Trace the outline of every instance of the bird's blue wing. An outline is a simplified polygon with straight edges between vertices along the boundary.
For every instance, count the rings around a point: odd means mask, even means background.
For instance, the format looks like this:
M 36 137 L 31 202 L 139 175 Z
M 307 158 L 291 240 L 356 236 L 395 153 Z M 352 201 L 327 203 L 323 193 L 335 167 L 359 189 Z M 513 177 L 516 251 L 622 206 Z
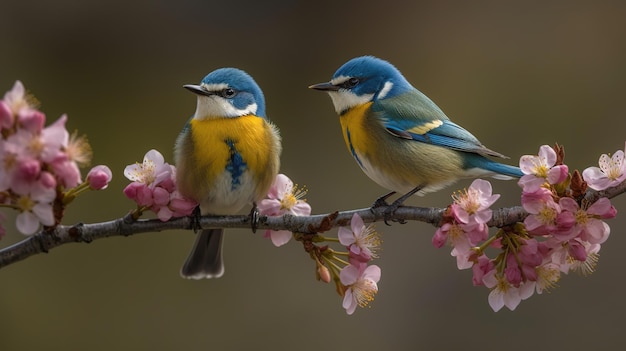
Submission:
M 505 156 L 487 148 L 479 142 L 477 138 L 465 129 L 449 120 L 441 110 L 429 99 L 418 91 L 416 91 L 377 101 L 372 107 L 372 111 L 383 124 L 389 133 L 397 137 L 444 147 L 460 151 L 501 157 Z

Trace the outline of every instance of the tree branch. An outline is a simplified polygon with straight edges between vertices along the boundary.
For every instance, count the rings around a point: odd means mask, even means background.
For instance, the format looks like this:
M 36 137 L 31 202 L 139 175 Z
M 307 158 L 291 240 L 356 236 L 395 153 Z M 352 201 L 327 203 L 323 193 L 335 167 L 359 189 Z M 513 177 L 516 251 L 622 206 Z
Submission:
M 4 267 L 40 253 L 45 253 L 58 246 L 69 243 L 89 243 L 94 240 L 116 236 L 129 236 L 135 234 L 177 229 L 191 230 L 196 226 L 200 229 L 215 228 L 251 228 L 252 224 L 250 216 L 203 216 L 196 225 L 194 217 L 182 217 L 163 222 L 157 219 L 145 219 L 133 220 L 130 214 L 115 220 L 90 224 L 62 225 L 44 230 L 8 247 L 0 249 L 0 268 Z M 340 226 L 348 226 L 353 215 L 358 213 L 366 224 L 385 220 L 386 205 L 374 208 L 367 208 L 307 216 L 286 215 L 278 217 L 260 216 L 257 230 L 287 230 L 298 233 L 311 234 L 324 232 Z M 432 208 L 400 206 L 391 217 L 393 222 L 418 221 L 440 226 L 446 208 Z M 521 206 L 493 210 L 493 219 L 489 223 L 489 227 L 501 227 L 523 221 L 528 215 Z M 618 186 L 600 192 L 592 190 L 587 191 L 582 201 L 592 203 L 603 197 L 612 198 L 626 192 L 626 181 Z

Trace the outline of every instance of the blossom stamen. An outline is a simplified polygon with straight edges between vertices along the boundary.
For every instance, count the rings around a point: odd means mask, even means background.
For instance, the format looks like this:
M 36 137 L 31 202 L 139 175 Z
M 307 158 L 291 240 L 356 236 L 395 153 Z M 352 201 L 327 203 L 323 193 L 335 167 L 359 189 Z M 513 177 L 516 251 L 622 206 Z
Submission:
M 369 279 L 358 280 L 352 287 L 353 295 L 356 299 L 357 303 L 360 307 L 365 307 L 369 305 L 373 300 L 378 291 L 376 283 Z

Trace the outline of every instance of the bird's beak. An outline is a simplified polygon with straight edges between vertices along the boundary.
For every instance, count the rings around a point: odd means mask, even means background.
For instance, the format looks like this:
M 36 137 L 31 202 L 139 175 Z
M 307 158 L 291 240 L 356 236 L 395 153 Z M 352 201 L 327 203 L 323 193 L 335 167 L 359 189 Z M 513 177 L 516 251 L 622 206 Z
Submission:
M 322 91 L 338 91 L 339 89 L 339 87 L 330 83 L 331 82 L 324 82 L 326 83 L 321 83 L 310 85 L 308 88 L 317 90 Z
M 214 93 L 207 90 L 201 86 L 199 85 L 188 84 L 183 86 L 186 89 L 196 94 L 205 96 L 209 96 L 214 95 Z

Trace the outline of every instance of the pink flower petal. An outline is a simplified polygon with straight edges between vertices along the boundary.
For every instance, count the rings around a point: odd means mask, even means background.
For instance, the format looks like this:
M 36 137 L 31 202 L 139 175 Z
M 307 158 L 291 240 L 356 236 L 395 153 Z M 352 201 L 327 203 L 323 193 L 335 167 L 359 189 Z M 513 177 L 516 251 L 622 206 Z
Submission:
M 553 148 L 547 145 L 542 145 L 540 148 L 538 155 L 541 160 L 545 162 L 544 164 L 548 167 L 552 167 L 555 165 L 557 157 L 556 153 Z
M 32 211 L 43 225 L 50 226 L 54 225 L 55 223 L 52 206 L 50 203 L 38 203 L 33 207 Z
M 353 296 L 353 293 L 351 289 L 348 289 L 345 293 L 344 298 L 342 303 L 342 307 L 346 310 L 347 315 L 352 315 L 355 311 L 358 304 L 356 300 Z
M 340 242 L 342 245 L 347 247 L 355 243 L 356 239 L 351 229 L 349 229 L 346 227 L 340 227 L 338 230 L 338 238 Z
M 277 247 L 284 245 L 290 241 L 293 236 L 293 233 L 289 231 L 285 230 L 280 230 L 278 231 L 270 231 L 270 237 L 273 244 Z
M 364 270 L 363 275 L 362 274 L 363 279 L 369 279 L 376 283 L 378 283 L 381 277 L 381 270 L 379 266 L 375 265 L 370 265 Z
M 352 265 L 349 265 L 345 267 L 340 271 L 340 280 L 343 285 L 348 286 L 352 285 L 356 282 L 360 275 L 359 270 L 356 266 Z
M 490 306 L 494 311 L 494 312 L 498 312 L 504 305 L 504 297 L 502 292 L 496 289 L 493 289 L 488 296 L 488 302 Z
M 257 203 L 257 210 L 258 210 L 260 214 L 268 216 L 275 216 L 280 215 L 280 211 L 281 205 L 280 201 L 275 199 L 263 199 Z
M 39 227 L 39 222 L 36 216 L 32 212 L 26 211 L 17 215 L 16 220 L 16 228 L 22 233 L 26 235 L 31 235 L 35 233 Z
M 306 202 L 299 200 L 298 201 L 292 208 L 290 212 L 294 215 L 297 216 L 307 216 L 311 214 L 311 206 Z

